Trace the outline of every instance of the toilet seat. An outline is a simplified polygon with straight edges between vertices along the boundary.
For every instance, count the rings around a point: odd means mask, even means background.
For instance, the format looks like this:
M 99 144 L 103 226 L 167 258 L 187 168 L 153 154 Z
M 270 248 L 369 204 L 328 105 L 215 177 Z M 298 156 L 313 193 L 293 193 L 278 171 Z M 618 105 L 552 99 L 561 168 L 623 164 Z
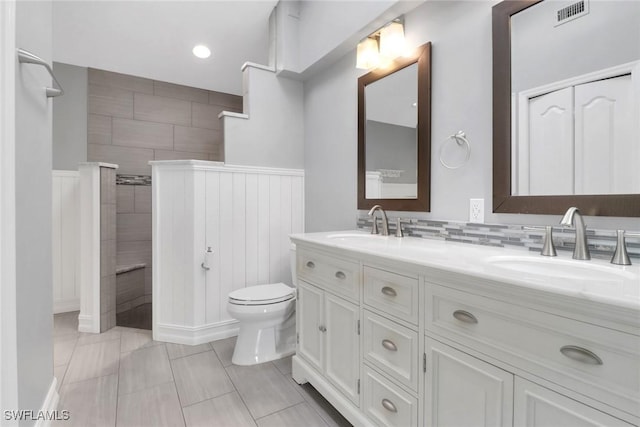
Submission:
M 252 286 L 236 290 L 229 294 L 229 303 L 236 305 L 263 305 L 274 304 L 292 299 L 295 295 L 295 289 L 283 283 L 277 283 L 273 284 Z

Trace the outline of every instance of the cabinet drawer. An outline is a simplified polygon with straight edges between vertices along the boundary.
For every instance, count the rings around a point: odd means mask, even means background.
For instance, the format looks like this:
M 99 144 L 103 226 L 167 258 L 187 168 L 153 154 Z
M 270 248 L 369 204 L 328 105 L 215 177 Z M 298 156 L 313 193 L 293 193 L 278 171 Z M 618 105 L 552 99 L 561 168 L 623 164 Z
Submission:
M 418 321 L 418 308 L 419 304 L 418 291 L 418 282 L 417 278 L 402 275 L 371 267 L 365 266 L 363 271 L 364 277 L 364 302 L 370 306 L 397 317 L 417 325 Z
M 297 250 L 297 269 L 298 277 L 309 282 L 322 287 L 326 289 L 356 300 L 359 300 L 358 288 L 360 281 L 360 272 L 359 263 L 345 260 L 303 249 Z
M 640 337 L 587 323 L 468 293 L 433 284 L 428 292 L 426 329 L 457 341 L 556 383 L 637 416 L 640 412 Z
M 377 424 L 381 426 L 417 426 L 418 404 L 417 399 L 389 381 L 365 365 L 364 370 L 364 408 L 366 415 L 372 419 Z
M 364 310 L 363 334 L 364 338 L 364 357 L 369 362 L 412 389 L 417 391 L 418 379 L 418 334 L 410 329 L 368 311 Z

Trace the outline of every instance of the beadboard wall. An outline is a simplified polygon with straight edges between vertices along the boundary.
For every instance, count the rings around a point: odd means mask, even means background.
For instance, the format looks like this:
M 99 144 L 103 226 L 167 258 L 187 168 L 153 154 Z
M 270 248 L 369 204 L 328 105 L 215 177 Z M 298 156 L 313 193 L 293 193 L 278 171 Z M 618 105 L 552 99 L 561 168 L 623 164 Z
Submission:
M 57 171 L 52 172 L 52 244 L 53 266 L 53 313 L 76 311 L 80 309 L 79 264 L 79 238 L 80 234 L 79 219 L 79 172 L 75 171 Z
M 194 345 L 237 334 L 237 322 L 230 317 L 226 309 L 229 292 L 252 285 L 281 282 L 291 284 L 289 234 L 304 232 L 304 176 L 302 170 L 234 166 L 192 160 L 169 162 L 153 162 L 153 323 L 153 335 L 156 340 Z M 208 258 L 205 253 L 210 246 L 212 253 Z M 207 262 L 208 271 L 202 267 L 202 262 Z

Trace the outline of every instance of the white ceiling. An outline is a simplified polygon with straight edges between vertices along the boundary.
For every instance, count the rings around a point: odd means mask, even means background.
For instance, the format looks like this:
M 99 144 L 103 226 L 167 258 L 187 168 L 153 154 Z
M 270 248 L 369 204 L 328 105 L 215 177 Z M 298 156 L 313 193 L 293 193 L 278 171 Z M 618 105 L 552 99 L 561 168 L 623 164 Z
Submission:
M 268 18 L 278 0 L 263 0 L 148 1 L 81 0 L 69 1 L 55 0 L 53 14 L 53 39 L 54 61 L 88 67 L 102 69 L 195 87 L 242 95 L 242 76 L 240 68 L 245 61 L 254 62 L 267 65 L 268 59 Z M 190 50 L 198 43 L 209 45 L 213 56 L 204 60 L 194 57 Z

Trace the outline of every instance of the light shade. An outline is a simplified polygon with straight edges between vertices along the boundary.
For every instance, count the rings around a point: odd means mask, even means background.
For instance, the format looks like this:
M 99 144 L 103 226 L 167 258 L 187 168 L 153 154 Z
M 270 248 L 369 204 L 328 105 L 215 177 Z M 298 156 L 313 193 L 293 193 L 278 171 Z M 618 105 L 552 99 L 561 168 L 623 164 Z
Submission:
M 404 54 L 406 50 L 403 24 L 399 22 L 395 21 L 389 24 L 380 30 L 380 55 L 389 59 L 393 59 Z
M 192 50 L 192 52 L 195 56 L 199 58 L 204 59 L 208 58 L 211 54 L 210 50 L 207 46 L 199 44 L 201 45 L 196 45 Z
M 369 69 L 374 68 L 378 66 L 380 62 L 380 57 L 378 51 L 378 43 L 376 39 L 369 37 L 359 43 L 357 47 L 357 62 L 356 67 L 360 69 Z

